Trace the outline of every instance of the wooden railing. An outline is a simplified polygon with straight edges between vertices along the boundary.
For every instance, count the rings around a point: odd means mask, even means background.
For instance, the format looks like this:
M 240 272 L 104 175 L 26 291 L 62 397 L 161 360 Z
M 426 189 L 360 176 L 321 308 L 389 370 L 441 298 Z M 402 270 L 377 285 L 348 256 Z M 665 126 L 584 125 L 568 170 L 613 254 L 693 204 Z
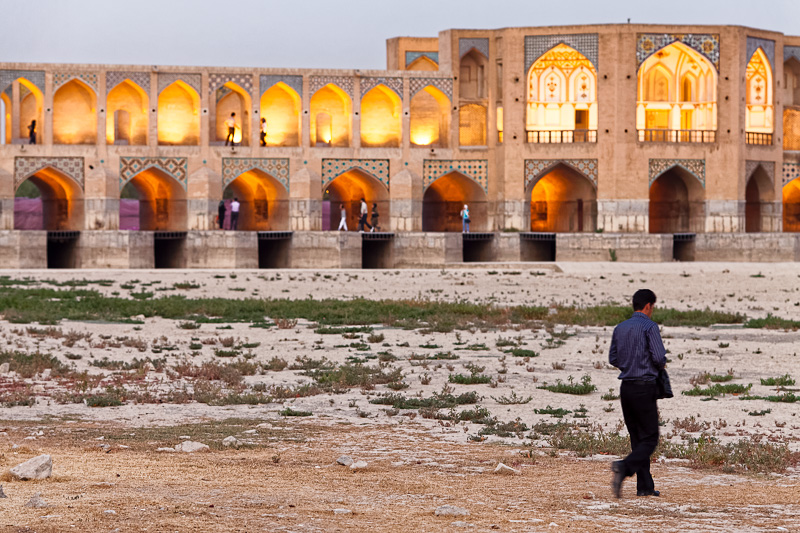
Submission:
M 773 145 L 773 134 L 771 133 L 745 132 L 746 136 L 746 144 L 755 145 Z
M 638 138 L 639 142 L 658 142 L 681 143 L 713 143 L 716 139 L 716 131 L 712 130 L 681 130 L 659 129 L 646 129 L 642 130 L 638 130 Z
M 597 130 L 575 129 L 577 130 L 527 130 L 527 143 L 533 143 L 557 144 L 560 143 L 592 143 L 597 142 Z

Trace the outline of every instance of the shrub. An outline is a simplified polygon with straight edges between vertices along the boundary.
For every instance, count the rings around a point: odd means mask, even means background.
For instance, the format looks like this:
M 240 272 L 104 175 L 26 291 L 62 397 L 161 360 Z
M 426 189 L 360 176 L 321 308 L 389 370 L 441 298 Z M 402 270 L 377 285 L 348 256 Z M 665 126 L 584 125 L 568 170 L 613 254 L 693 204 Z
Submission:
M 537 388 L 547 390 L 551 392 L 560 393 L 580 395 L 588 394 L 597 390 L 596 386 L 591 383 L 591 377 L 587 374 L 582 377 L 580 383 L 573 383 L 573 379 L 571 375 L 568 379 L 569 383 L 564 383 L 560 380 L 557 380 L 555 385 L 542 385 Z
M 724 385 L 717 383 L 704 389 L 702 389 L 697 386 L 687 391 L 683 391 L 682 394 L 689 396 L 703 396 L 714 397 L 726 394 L 742 394 L 748 392 L 752 386 L 751 384 L 746 385 L 738 384 L 726 384 Z
M 789 374 L 785 374 L 785 375 L 773 378 L 768 378 L 760 380 L 761 385 L 770 386 L 783 386 L 781 387 L 791 386 L 795 385 L 795 381 Z
M 289 407 L 288 407 L 280 411 L 280 415 L 286 417 L 303 417 L 312 416 L 313 413 L 309 411 L 295 410 Z
M 472 374 L 468 375 L 460 374 L 450 374 L 447 380 L 451 383 L 466 385 L 479 384 L 486 384 L 491 382 L 491 377 L 485 375 L 479 374 Z

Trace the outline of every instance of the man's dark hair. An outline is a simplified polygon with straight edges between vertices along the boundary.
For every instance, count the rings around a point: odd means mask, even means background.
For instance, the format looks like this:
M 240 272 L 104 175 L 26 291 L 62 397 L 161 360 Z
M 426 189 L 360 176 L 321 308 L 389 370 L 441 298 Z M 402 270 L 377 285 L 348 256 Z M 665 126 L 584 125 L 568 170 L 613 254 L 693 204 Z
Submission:
M 634 311 L 640 311 L 648 304 L 656 304 L 656 296 L 654 292 L 648 289 L 640 289 L 633 295 L 632 302 Z

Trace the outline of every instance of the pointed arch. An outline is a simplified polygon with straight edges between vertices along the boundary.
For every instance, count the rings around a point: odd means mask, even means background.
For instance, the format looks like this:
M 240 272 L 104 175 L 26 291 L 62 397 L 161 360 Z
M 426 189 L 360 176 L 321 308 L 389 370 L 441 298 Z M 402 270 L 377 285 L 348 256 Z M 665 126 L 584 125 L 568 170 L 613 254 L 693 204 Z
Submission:
M 746 132 L 771 134 L 774 129 L 774 96 L 772 67 L 763 49 L 760 47 L 755 50 L 747 65 L 746 72 Z
M 432 146 L 447 147 L 450 128 L 450 100 L 442 91 L 435 87 L 428 85 L 412 96 L 410 104 L 410 139 L 412 144 L 419 146 Z
M 198 145 L 200 140 L 200 97 L 196 90 L 181 80 L 177 80 L 166 86 L 158 95 L 158 114 L 157 119 L 158 141 L 159 145 Z
M 573 166 L 564 161 L 556 161 L 537 175 L 528 185 L 526 193 L 530 207 L 530 230 L 536 232 L 590 232 L 596 229 L 597 208 L 596 203 L 597 197 L 596 186 L 592 179 Z
M 459 81 L 459 98 L 469 100 L 484 99 L 488 96 L 487 69 L 488 60 L 485 55 L 475 48 L 471 48 L 469 51 L 462 55 L 460 60 Z
M 216 90 L 215 130 L 215 137 L 217 141 L 225 141 L 228 135 L 228 127 L 225 122 L 233 112 L 236 126 L 236 132 L 234 136 L 234 143 L 248 147 L 251 129 L 250 120 L 251 98 L 249 92 L 233 81 L 227 81 Z
M 51 231 L 60 231 L 64 230 L 79 231 L 84 229 L 84 218 L 83 191 L 81 185 L 69 175 L 51 166 L 47 166 L 37 171 L 20 182 L 16 188 L 17 195 L 26 188 L 27 183 L 33 184 L 39 193 L 38 201 L 29 202 L 27 198 L 15 197 L 14 224 L 15 229 L 41 229 Z
M 361 100 L 361 142 L 364 147 L 399 147 L 401 142 L 401 124 L 402 102 L 396 92 L 382 84 L 378 84 L 364 95 Z
M 266 146 L 299 146 L 300 142 L 301 120 L 301 99 L 299 94 L 285 83 L 280 80 L 263 93 L 260 103 L 260 111 L 262 120 L 266 120 L 267 133 L 265 137 Z
M 469 176 L 457 171 L 452 171 L 431 182 L 425 189 L 423 194 L 422 217 L 422 231 L 445 232 L 462 232 L 462 226 L 460 213 L 464 205 L 468 205 L 470 215 L 472 231 L 488 231 L 488 197 L 482 186 Z
M 228 183 L 223 193 L 223 198 L 238 198 L 241 205 L 237 229 L 245 231 L 285 231 L 290 229 L 289 210 L 289 194 L 284 185 L 277 178 L 262 170 L 254 168 L 244 172 Z M 226 215 L 226 227 L 230 227 L 230 213 L 229 202 L 227 202 Z
M 388 189 L 381 181 L 371 174 L 359 168 L 352 168 L 341 173 L 323 186 L 323 217 L 322 224 L 323 230 L 335 230 L 338 226 L 341 215 L 341 205 L 345 210 L 348 229 L 355 230 L 360 216 L 360 200 L 364 198 L 371 214 L 373 204 L 377 204 L 378 212 L 384 221 L 390 219 L 390 205 Z
M 93 144 L 97 142 L 96 95 L 93 89 L 79 78 L 74 78 L 59 87 L 53 97 L 53 143 L 58 144 Z
M 310 101 L 310 134 L 311 146 L 349 146 L 351 141 L 352 103 L 349 95 L 335 84 L 329 83 L 315 92 Z M 318 123 L 319 119 L 328 116 L 330 123 L 326 124 L 323 130 Z
M 10 99 L 3 91 L 0 95 L 0 119 L 2 127 L 0 134 L 0 144 L 11 144 L 12 140 L 11 105 Z
M 649 233 L 660 233 L 702 232 L 704 228 L 705 210 L 705 191 L 696 175 L 681 165 L 675 164 L 663 171 L 651 182 L 649 196 Z
M 405 70 L 428 71 L 438 71 L 438 64 L 431 59 L 424 55 L 421 55 L 406 66 Z
M 796 178 L 784 185 L 782 190 L 783 210 L 783 232 L 800 232 L 800 178 Z
M 147 141 L 149 118 L 148 110 L 149 104 L 149 98 L 146 92 L 137 84 L 127 77 L 111 89 L 108 94 L 106 105 L 106 140 L 107 144 L 147 145 Z
M 774 186 L 769 174 L 762 164 L 758 163 L 747 178 L 745 189 L 745 231 L 749 233 L 753 233 L 765 231 L 769 231 L 769 223 L 765 224 L 766 219 L 765 215 L 770 214 L 774 198 Z
M 138 198 L 138 214 L 139 222 L 138 229 L 145 231 L 185 231 L 187 227 L 187 206 L 186 191 L 181 183 L 171 175 L 155 166 L 149 166 L 130 178 L 127 182 L 123 183 L 120 192 L 121 196 Z M 126 194 L 126 190 L 134 189 L 135 194 Z

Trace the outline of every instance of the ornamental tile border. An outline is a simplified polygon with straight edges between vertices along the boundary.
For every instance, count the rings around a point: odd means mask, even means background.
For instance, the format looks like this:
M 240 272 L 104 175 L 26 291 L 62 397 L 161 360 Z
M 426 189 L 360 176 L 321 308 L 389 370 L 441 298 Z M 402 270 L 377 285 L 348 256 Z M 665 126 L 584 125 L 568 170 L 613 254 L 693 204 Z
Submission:
M 288 193 L 290 185 L 289 177 L 290 175 L 290 160 L 287 158 L 222 158 L 222 171 L 223 189 L 242 174 L 252 170 L 260 170 L 268 174 L 281 183 Z
M 198 95 L 201 95 L 201 81 L 202 79 L 201 74 L 191 73 L 158 73 L 157 77 L 158 93 L 159 94 L 167 87 L 178 80 L 182 81 L 194 89 Z
M 209 93 L 213 93 L 227 82 L 233 82 L 247 92 L 252 98 L 253 94 L 253 76 L 249 74 L 229 74 L 211 73 L 209 76 Z
M 745 167 L 745 184 L 760 165 L 769 177 L 773 184 L 775 181 L 775 163 L 771 161 L 761 161 L 747 160 Z
M 63 85 L 74 79 L 77 79 L 83 82 L 92 88 L 96 94 L 97 90 L 97 73 L 79 72 L 61 72 L 53 74 L 53 90 L 54 92 Z
M 790 182 L 796 179 L 800 178 L 800 163 L 790 162 L 784 162 L 782 172 L 782 186 L 786 185 Z
M 259 80 L 260 86 L 260 96 L 263 96 L 264 93 L 277 83 L 282 82 L 294 90 L 300 98 L 302 98 L 303 92 L 303 77 L 300 75 L 261 75 Z
M 465 175 L 472 179 L 481 186 L 484 191 L 488 194 L 488 160 L 423 160 L 423 190 L 425 190 L 434 182 L 439 178 L 451 172 L 455 171 Z
M 651 186 L 656 179 L 671 168 L 678 166 L 692 174 L 701 184 L 705 188 L 705 159 L 649 159 L 649 185 Z
M 119 187 L 121 191 L 128 182 L 139 173 L 150 168 L 155 168 L 169 175 L 179 182 L 183 189 L 187 190 L 188 170 L 188 159 L 185 157 L 120 157 L 120 168 Z
M 360 87 L 362 100 L 366 93 L 379 85 L 383 85 L 393 91 L 399 96 L 402 101 L 403 97 L 403 79 L 400 77 L 362 77 Z
M 83 190 L 84 186 L 84 157 L 27 157 L 19 156 L 15 157 L 14 172 L 14 176 L 15 188 L 31 176 L 43 169 L 47 167 L 51 167 L 65 174 L 77 182 Z
M 577 171 L 587 178 L 596 190 L 598 183 L 598 159 L 538 159 L 536 160 L 525 160 L 525 169 L 524 190 L 527 191 L 531 184 L 535 183 L 550 170 L 559 164 L 563 164 Z
M 564 44 L 574 49 L 582 54 L 592 63 L 596 70 L 599 70 L 599 57 L 598 34 L 573 34 L 541 35 L 525 36 L 524 46 L 525 58 L 525 73 L 544 54 L 559 44 Z
M 784 46 L 784 62 L 791 58 L 795 58 L 798 61 L 800 61 L 800 46 Z
M 437 52 L 405 51 L 405 63 L 406 67 L 421 57 L 425 57 L 432 61 L 438 65 L 439 63 L 439 53 Z
M 421 90 L 430 85 L 436 88 L 446 95 L 452 101 L 453 85 L 453 78 L 409 78 L 410 86 L 410 97 L 412 97 Z
M 648 58 L 655 53 L 665 47 L 675 42 L 679 42 L 693 49 L 709 60 L 719 73 L 720 49 L 720 39 L 719 34 L 692 34 L 666 33 L 662 34 L 650 33 L 639 33 L 637 37 L 636 55 L 637 59 L 637 69 Z
M 775 41 L 773 40 L 747 36 L 747 38 L 745 68 L 758 48 L 762 48 L 770 63 L 770 68 L 774 70 L 775 66 Z
M 106 95 L 108 95 L 112 89 L 127 79 L 139 86 L 149 97 L 150 95 L 150 73 L 146 72 L 134 72 L 113 71 L 109 72 L 106 72 Z
M 322 179 L 323 187 L 336 178 L 346 172 L 353 169 L 359 169 L 369 174 L 380 182 L 389 189 L 389 159 L 322 159 Z
M 459 38 L 459 58 L 463 58 L 470 50 L 474 48 L 488 59 L 489 55 L 489 38 Z
M 43 94 L 45 91 L 45 71 L 27 70 L 0 70 L 0 90 L 1 90 L 10 96 L 12 83 L 20 78 L 24 78 L 37 87 Z
M 349 95 L 352 99 L 354 95 L 354 82 L 352 77 L 344 76 L 310 76 L 310 92 L 309 94 L 313 96 L 318 90 L 329 84 L 335 85 Z

